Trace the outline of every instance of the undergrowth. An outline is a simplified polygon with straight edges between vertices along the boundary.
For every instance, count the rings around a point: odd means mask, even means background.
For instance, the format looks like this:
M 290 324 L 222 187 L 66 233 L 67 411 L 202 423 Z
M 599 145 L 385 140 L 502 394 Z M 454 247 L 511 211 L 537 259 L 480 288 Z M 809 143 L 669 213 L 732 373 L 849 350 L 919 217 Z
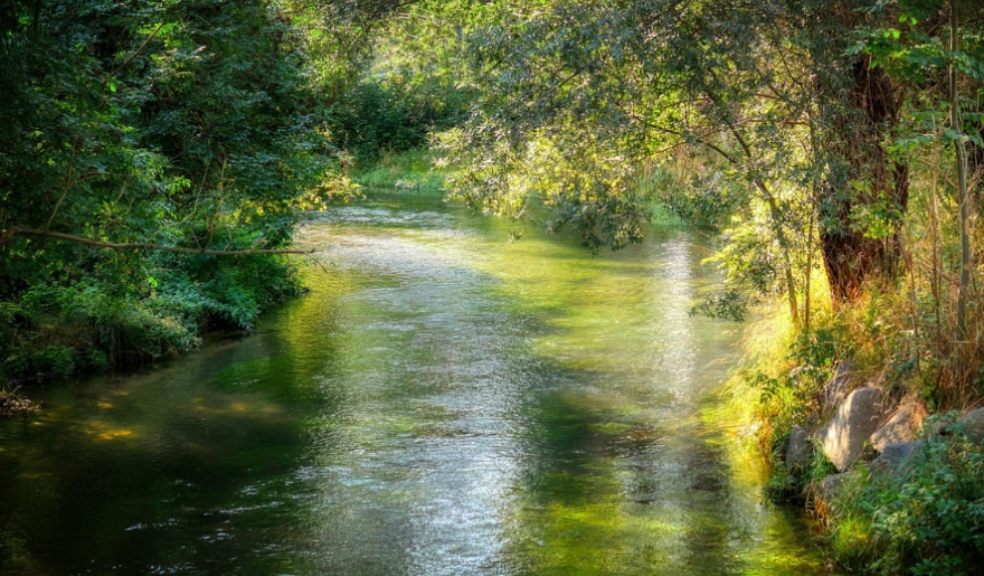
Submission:
M 830 506 L 829 537 L 834 554 L 841 564 L 853 570 L 881 576 L 908 574 L 915 576 L 969 576 L 976 573 L 984 563 L 984 451 L 970 441 L 960 440 L 942 441 L 931 441 L 897 474 L 874 474 L 867 470 L 859 470 Z
M 181 257 L 156 255 L 140 262 L 139 274 L 129 273 L 123 278 L 109 269 L 98 269 L 76 281 L 60 282 L 54 279 L 29 286 L 14 299 L 0 303 L 0 389 L 12 390 L 20 385 L 113 369 L 134 369 L 176 356 L 197 346 L 204 331 L 214 328 L 250 329 L 263 309 L 298 291 L 299 281 L 293 266 L 281 257 L 262 255 L 232 259 L 204 256 Z
M 434 154 L 426 148 L 415 148 L 405 152 L 385 154 L 375 161 L 365 166 L 359 166 L 353 175 L 353 180 L 368 190 L 378 189 L 393 190 L 430 195 L 440 195 L 444 193 L 445 171 L 434 167 Z
M 873 286 L 853 305 L 840 307 L 834 314 L 826 301 L 816 305 L 809 330 L 793 326 L 781 306 L 761 310 L 749 325 L 743 344 L 744 360 L 724 388 L 720 419 L 756 443 L 770 464 L 771 472 L 764 489 L 771 500 L 806 503 L 820 518 L 835 561 L 849 570 L 881 576 L 907 575 L 974 575 L 984 563 L 984 454 L 980 446 L 967 441 L 932 439 L 899 474 L 870 472 L 863 463 L 851 469 L 834 498 L 814 498 L 825 478 L 837 472 L 817 444 L 812 434 L 831 418 L 836 406 L 825 399 L 825 386 L 840 368 L 850 375 L 851 388 L 870 383 L 882 389 L 889 407 L 910 401 L 921 401 L 931 413 L 958 412 L 976 405 L 980 395 L 980 377 L 954 368 L 968 360 L 957 350 L 943 348 L 933 336 L 935 319 L 913 304 L 905 291 Z M 813 456 L 803 470 L 789 470 L 784 461 L 786 441 L 796 425 L 805 428 L 813 439 Z

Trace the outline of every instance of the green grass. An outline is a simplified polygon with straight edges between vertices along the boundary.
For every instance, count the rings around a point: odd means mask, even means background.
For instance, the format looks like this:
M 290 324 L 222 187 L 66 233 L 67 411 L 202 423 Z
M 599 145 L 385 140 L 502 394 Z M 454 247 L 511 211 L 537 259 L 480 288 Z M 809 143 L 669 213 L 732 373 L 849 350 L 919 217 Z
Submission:
M 677 227 L 687 226 L 687 222 L 682 219 L 669 208 L 658 200 L 653 200 L 651 204 L 650 213 L 650 219 L 653 224 L 658 226 Z
M 405 152 L 388 154 L 370 165 L 357 167 L 352 179 L 368 191 L 377 190 L 390 190 L 429 195 L 440 195 L 444 193 L 444 182 L 447 172 L 433 167 L 434 153 L 425 148 L 417 148 Z

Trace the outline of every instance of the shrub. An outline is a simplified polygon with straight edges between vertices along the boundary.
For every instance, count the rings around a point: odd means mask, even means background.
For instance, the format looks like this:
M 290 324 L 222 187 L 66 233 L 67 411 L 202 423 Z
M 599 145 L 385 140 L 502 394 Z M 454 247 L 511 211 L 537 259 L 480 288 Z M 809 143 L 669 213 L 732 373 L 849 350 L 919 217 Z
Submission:
M 854 482 L 843 490 L 832 506 L 831 540 L 835 554 L 842 564 L 879 575 L 953 576 L 974 574 L 984 562 L 984 452 L 981 447 L 962 440 L 948 441 L 933 440 L 897 474 L 860 473 Z
M 20 382 L 63 378 L 77 374 L 116 368 L 134 368 L 172 357 L 196 347 L 200 342 L 199 333 L 209 327 L 230 326 L 240 329 L 251 329 L 261 310 L 298 291 L 299 281 L 294 267 L 280 257 L 256 256 L 247 258 L 223 259 L 200 257 L 169 260 L 158 259 L 160 278 L 150 275 L 138 284 L 130 285 L 116 277 L 93 277 L 71 285 L 48 282 L 37 283 L 20 294 L 17 302 L 0 302 L 0 378 L 9 385 Z

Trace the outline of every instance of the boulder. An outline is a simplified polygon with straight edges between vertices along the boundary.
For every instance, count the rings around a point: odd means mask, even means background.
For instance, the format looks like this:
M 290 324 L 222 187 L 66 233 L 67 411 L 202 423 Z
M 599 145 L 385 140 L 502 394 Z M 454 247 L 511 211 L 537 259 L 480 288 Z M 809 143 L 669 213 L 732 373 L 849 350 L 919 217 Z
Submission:
M 852 365 L 849 363 L 840 363 L 837 366 L 831 379 L 824 385 L 822 393 L 823 408 L 826 414 L 845 400 L 850 390 L 852 371 Z
M 954 428 L 958 418 L 951 413 L 935 414 L 935 417 L 924 423 L 924 433 L 927 438 L 944 437 L 951 435 L 955 432 Z
M 846 480 L 847 480 L 857 473 L 856 469 L 851 471 L 834 474 L 826 476 L 816 488 L 814 497 L 829 505 L 840 493 Z
M 882 394 L 878 388 L 867 386 L 851 392 L 837 410 L 833 418 L 817 432 L 817 438 L 823 452 L 839 471 L 843 471 L 860 458 L 865 444 L 878 427 L 881 412 Z
M 920 451 L 925 445 L 925 441 L 914 441 L 916 442 L 893 443 L 886 445 L 883 449 L 880 456 L 873 461 L 870 465 L 870 469 L 874 472 L 883 473 L 894 473 L 900 471 L 909 459 L 912 456 Z
M 984 443 L 984 407 L 980 407 L 962 416 L 957 422 L 958 426 L 969 439 L 977 443 Z
M 811 441 L 809 433 L 803 427 L 795 426 L 790 434 L 786 444 L 784 459 L 786 467 L 789 471 L 797 472 L 803 470 L 809 465 L 813 451 L 813 445 Z
M 924 407 L 917 402 L 910 402 L 900 407 L 889 419 L 886 423 L 876 430 L 869 440 L 877 452 L 883 452 L 887 445 L 911 442 L 916 439 L 922 427 L 922 422 L 926 415 Z
M 966 413 L 960 416 L 956 416 L 952 413 L 942 415 L 927 426 L 927 436 L 935 436 L 948 437 L 957 435 L 966 437 L 970 440 L 977 443 L 984 443 L 984 406 Z

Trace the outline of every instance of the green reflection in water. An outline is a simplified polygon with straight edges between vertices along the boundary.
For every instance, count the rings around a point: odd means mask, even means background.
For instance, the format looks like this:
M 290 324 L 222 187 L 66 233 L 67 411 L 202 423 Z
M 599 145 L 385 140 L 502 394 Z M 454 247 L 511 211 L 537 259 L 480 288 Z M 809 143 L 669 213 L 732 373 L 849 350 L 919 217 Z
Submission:
M 699 237 L 679 231 L 656 233 L 653 241 L 618 252 L 592 255 L 567 239 L 543 236 L 530 227 L 470 217 L 425 198 L 417 202 L 383 197 L 359 206 L 342 208 L 306 228 L 303 242 L 322 248 L 330 273 L 313 266 L 305 272 L 313 292 L 271 313 L 249 338 L 219 341 L 154 373 L 48 388 L 43 394 L 46 410 L 33 419 L 0 422 L 0 571 L 5 574 L 610 574 L 821 574 L 825 571 L 800 516 L 761 501 L 761 471 L 698 416 L 732 362 L 739 327 L 688 316 L 689 306 L 715 281 L 700 264 L 708 247 Z M 520 242 L 507 241 L 518 230 L 525 234 Z

